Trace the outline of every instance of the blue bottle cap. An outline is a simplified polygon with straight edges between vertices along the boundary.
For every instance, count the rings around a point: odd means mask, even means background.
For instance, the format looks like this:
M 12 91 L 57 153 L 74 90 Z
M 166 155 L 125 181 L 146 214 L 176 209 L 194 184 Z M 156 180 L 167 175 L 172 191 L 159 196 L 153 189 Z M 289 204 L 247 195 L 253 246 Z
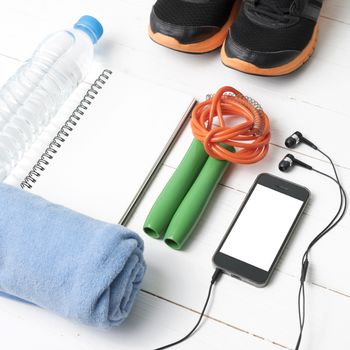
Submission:
M 91 39 L 94 44 L 99 40 L 103 33 L 103 28 L 100 22 L 95 18 L 91 16 L 85 15 L 86 16 L 82 16 L 79 20 L 74 26 L 75 29 L 78 29 L 83 31 L 90 36 Z

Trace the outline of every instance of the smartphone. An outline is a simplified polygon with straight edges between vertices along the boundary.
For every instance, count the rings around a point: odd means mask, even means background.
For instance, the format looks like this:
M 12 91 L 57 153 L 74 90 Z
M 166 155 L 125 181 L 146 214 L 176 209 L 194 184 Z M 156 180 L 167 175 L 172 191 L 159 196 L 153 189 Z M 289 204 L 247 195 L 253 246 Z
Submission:
M 248 193 L 213 257 L 213 261 L 217 268 L 234 277 L 259 287 L 266 286 L 280 257 L 286 246 L 310 197 L 309 189 L 269 174 L 263 173 L 258 176 Z

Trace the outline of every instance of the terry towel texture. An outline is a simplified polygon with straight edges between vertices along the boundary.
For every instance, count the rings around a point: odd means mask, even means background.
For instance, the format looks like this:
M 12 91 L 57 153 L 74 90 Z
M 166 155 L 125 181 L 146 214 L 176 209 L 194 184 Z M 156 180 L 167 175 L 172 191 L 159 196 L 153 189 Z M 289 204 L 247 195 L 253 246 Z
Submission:
M 106 328 L 120 324 L 128 315 L 140 286 L 145 270 L 145 264 L 143 256 L 143 243 L 139 236 L 123 226 L 110 224 L 95 220 L 66 208 L 51 203 L 39 197 L 16 188 L 0 183 L 0 291 L 51 310 L 62 316 L 94 326 Z

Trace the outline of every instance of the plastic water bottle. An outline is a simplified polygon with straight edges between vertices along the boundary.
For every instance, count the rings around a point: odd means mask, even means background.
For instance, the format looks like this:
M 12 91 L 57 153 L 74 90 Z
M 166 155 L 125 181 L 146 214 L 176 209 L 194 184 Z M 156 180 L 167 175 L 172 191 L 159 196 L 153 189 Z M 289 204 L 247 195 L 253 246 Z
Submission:
M 0 90 L 0 181 L 3 181 L 22 156 L 24 152 L 34 141 L 69 96 L 85 76 L 93 59 L 94 45 L 102 35 L 103 29 L 100 23 L 94 18 L 90 16 L 82 16 L 72 29 L 60 31 L 52 34 L 41 43 L 32 56 L 7 82 Z

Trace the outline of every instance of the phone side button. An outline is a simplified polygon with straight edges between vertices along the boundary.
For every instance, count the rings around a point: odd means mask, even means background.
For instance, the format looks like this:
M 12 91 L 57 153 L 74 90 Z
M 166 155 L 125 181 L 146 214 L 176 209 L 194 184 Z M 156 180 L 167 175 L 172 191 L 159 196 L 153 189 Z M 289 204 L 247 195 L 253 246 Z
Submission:
M 235 278 L 239 280 L 241 280 L 241 277 L 238 276 L 234 274 L 231 274 L 231 277 Z

